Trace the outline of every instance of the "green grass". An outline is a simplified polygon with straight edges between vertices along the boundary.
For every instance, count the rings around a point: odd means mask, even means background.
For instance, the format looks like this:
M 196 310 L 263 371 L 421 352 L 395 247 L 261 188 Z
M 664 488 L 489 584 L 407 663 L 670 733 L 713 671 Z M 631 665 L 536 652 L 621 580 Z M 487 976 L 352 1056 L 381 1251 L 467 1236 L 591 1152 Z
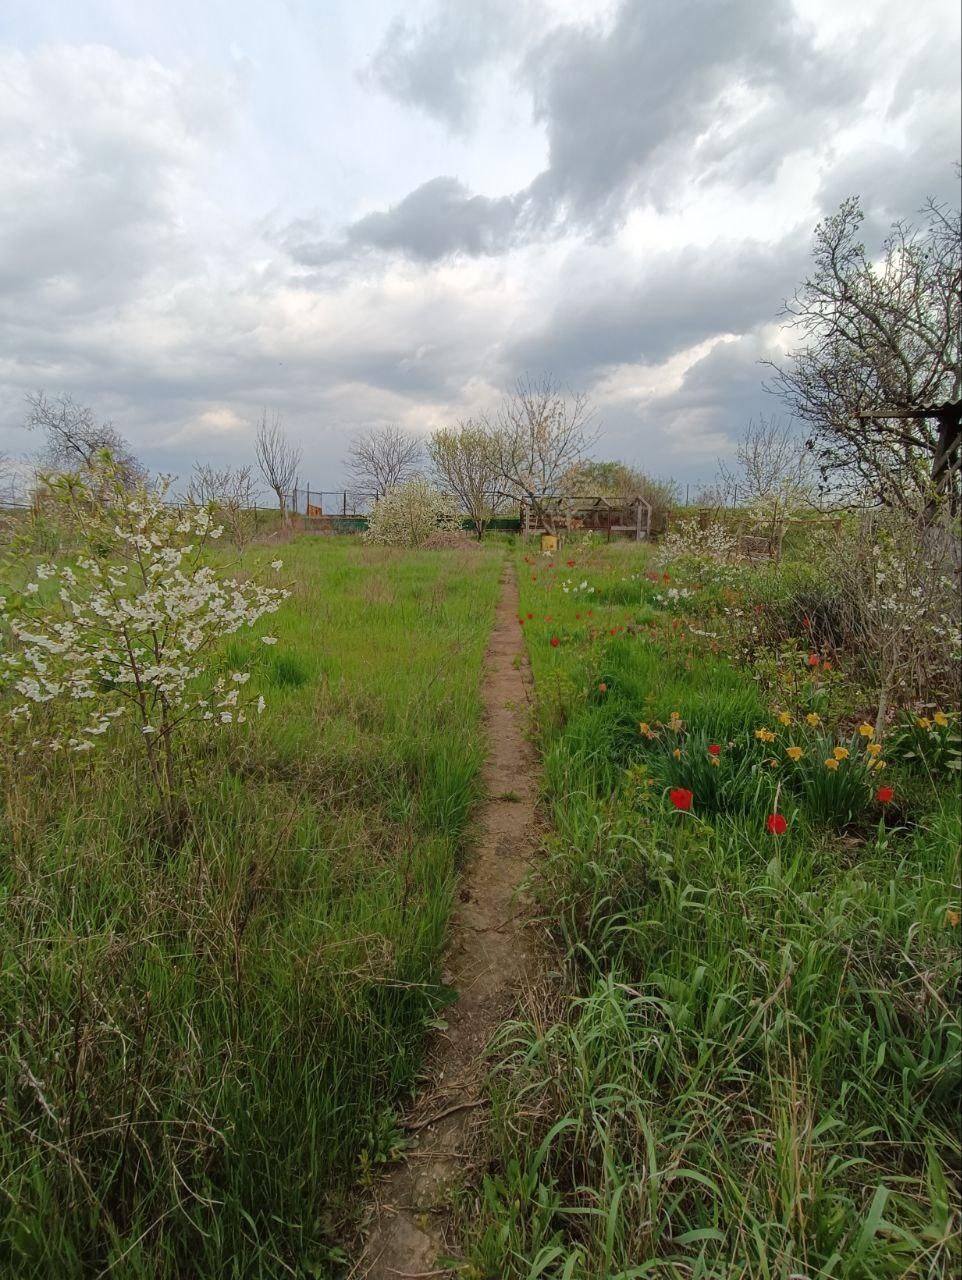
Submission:
M 493 1052 L 491 1168 L 464 1223 L 471 1262 L 482 1277 L 599 1280 L 647 1276 L 710 1279 L 954 1277 L 960 1265 L 959 795 L 956 775 L 921 790 L 894 764 L 885 775 L 904 802 L 846 829 L 799 787 L 782 793 L 790 829 L 781 837 L 765 830 L 774 794 L 758 766 L 733 779 L 733 802 L 704 803 L 711 765 L 673 780 L 671 752 L 654 759 L 637 725 L 681 715 L 695 744 L 747 739 L 772 716 L 751 676 L 656 613 L 642 549 L 578 551 L 572 575 L 600 589 L 585 602 L 553 584 L 561 568 L 521 561 L 522 615 L 537 687 L 536 733 L 544 758 L 544 800 L 554 828 L 533 884 L 563 961 L 561 982 L 501 1031 Z M 666 792 L 690 781 L 696 800 L 691 813 L 673 811 Z
M 367 1173 L 397 1142 L 391 1110 L 416 1082 L 424 1024 L 448 998 L 436 967 L 483 752 L 479 684 L 503 552 L 384 553 L 344 540 L 304 538 L 282 550 L 294 594 L 270 625 L 280 642 L 269 650 L 252 635 L 232 637 L 222 656 L 225 670 L 249 666 L 269 708 L 253 725 L 190 744 L 189 820 L 176 853 L 160 845 L 136 740 L 107 745 L 86 757 L 3 761 L 4 816 L 0 841 L 0 1275 L 63 1280 L 116 1274 L 125 1280 L 338 1275 Z M 278 554 L 253 548 L 248 566 Z

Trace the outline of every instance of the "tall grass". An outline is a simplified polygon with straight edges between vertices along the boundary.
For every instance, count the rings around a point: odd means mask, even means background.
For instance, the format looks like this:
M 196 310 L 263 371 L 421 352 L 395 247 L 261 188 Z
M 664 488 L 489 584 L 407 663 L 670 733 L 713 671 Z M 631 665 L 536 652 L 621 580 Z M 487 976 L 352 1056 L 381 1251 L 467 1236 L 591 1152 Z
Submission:
M 534 880 L 544 914 L 565 959 L 564 981 L 503 1029 L 494 1048 L 492 1164 L 466 1226 L 471 1261 L 481 1276 L 595 1280 L 648 1276 L 725 1279 L 952 1277 L 960 1266 L 959 796 L 956 782 L 932 792 L 897 824 L 839 836 L 799 799 L 788 833 L 775 837 L 764 829 L 769 796 L 710 818 L 674 811 L 637 750 L 639 719 L 667 718 L 673 710 L 711 740 L 750 733 L 763 711 L 749 675 L 635 624 L 645 605 L 625 600 L 625 559 L 643 560 L 643 552 L 591 553 L 576 569 L 600 589 L 591 616 L 552 587 L 548 570 L 522 574 L 527 639 L 539 691 L 536 729 L 545 757 L 545 800 L 555 830 Z
M 235 637 L 224 647 L 224 670 L 252 666 L 269 712 L 235 736 L 191 744 L 189 813 L 182 844 L 174 853 L 157 841 L 134 742 L 77 760 L 6 761 L 0 880 L 0 1274 L 25 1278 L 120 1276 L 130 1280 L 337 1274 L 364 1170 L 387 1155 L 397 1137 L 390 1109 L 416 1080 L 424 1024 L 446 997 L 436 972 L 455 872 L 482 760 L 480 678 L 501 560 L 498 552 L 394 554 L 339 541 L 302 539 L 284 548 L 294 594 L 272 624 L 277 648 Z

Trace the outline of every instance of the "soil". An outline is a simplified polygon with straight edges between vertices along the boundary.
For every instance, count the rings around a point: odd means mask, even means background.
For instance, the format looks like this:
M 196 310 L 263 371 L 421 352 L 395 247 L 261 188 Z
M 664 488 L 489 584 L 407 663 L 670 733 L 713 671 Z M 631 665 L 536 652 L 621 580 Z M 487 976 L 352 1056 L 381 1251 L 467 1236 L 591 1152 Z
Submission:
M 479 837 L 462 874 L 443 964 L 443 979 L 459 993 L 445 1015 L 446 1031 L 433 1034 L 428 1049 L 425 1087 L 404 1123 L 413 1140 L 404 1157 L 378 1185 L 367 1241 L 351 1277 L 381 1280 L 456 1276 L 442 1259 L 458 1256 L 448 1211 L 450 1190 L 461 1182 L 472 1159 L 473 1137 L 486 1118 L 483 1086 L 486 1047 L 497 1028 L 516 1006 L 519 992 L 532 982 L 538 970 L 536 939 L 529 919 L 530 907 L 518 890 L 539 842 L 536 821 L 537 776 L 534 753 L 523 732 L 530 679 L 518 615 L 518 589 L 513 567 L 506 566 L 496 620 L 487 651 L 484 696 L 488 756 L 483 772 L 485 798 L 478 815 Z

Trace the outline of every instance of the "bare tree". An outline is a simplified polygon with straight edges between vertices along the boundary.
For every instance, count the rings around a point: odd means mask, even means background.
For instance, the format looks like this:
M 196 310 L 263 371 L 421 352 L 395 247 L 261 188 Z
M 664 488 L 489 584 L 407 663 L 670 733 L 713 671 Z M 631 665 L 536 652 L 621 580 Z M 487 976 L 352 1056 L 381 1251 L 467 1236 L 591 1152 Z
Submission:
M 457 427 L 438 430 L 428 440 L 427 449 L 438 483 L 444 491 L 454 496 L 471 521 L 479 540 L 483 538 L 484 532 L 491 519 L 503 506 L 506 500 L 500 489 L 500 473 L 496 447 L 491 434 L 482 424 L 469 419 L 458 423 Z
M 590 429 L 592 415 L 587 396 L 582 393 L 565 393 L 553 379 L 546 376 L 537 381 L 525 378 L 519 380 L 512 395 L 504 399 L 492 437 L 495 443 L 499 472 L 508 494 L 530 504 L 546 528 L 553 532 L 566 523 L 563 507 L 542 503 L 542 498 L 564 492 L 564 477 L 584 456 L 596 436 Z
M 417 473 L 422 460 L 422 445 L 419 438 L 403 431 L 397 424 L 363 431 L 350 442 L 345 464 L 358 497 L 377 503 L 386 493 Z
M 108 451 L 127 484 L 131 486 L 146 478 L 146 470 L 133 453 L 128 443 L 108 420 L 98 424 L 90 408 L 79 404 L 65 393 L 51 399 L 41 391 L 26 396 L 30 409 L 25 425 L 27 430 L 43 432 L 45 440 L 39 464 L 48 470 L 67 473 L 91 467 L 99 454 Z
M 736 462 L 734 466 L 719 458 L 718 474 L 714 489 L 725 497 L 726 503 L 780 508 L 784 511 L 813 504 L 817 489 L 817 469 L 813 455 L 804 438 L 789 425 L 763 416 L 757 422 L 750 419 L 736 448 Z
M 282 428 L 279 416 L 275 413 L 269 418 L 265 408 L 255 436 L 255 454 L 257 465 L 266 484 L 276 496 L 281 515 L 282 527 L 290 524 L 288 505 L 290 495 L 295 483 L 301 459 L 301 450 L 289 442 Z
M 932 503 L 933 495 L 947 495 L 954 507 L 959 501 L 959 417 L 903 417 L 946 402 L 957 402 L 962 390 L 962 356 L 960 352 L 960 289 L 962 282 L 959 211 L 928 201 L 922 230 L 899 221 L 883 244 L 880 260 L 874 262 L 857 236 L 864 216 L 857 198 L 849 199 L 816 229 L 813 253 L 814 270 L 783 311 L 803 341 L 782 366 L 775 365 L 771 387 L 811 429 L 811 445 L 825 481 L 854 497 L 913 511 Z M 889 417 L 869 416 L 887 410 Z
M 233 543 L 239 547 L 245 546 L 252 536 L 258 491 L 251 466 L 215 468 L 209 464 L 194 464 L 187 495 L 191 501 L 212 508 L 225 527 Z

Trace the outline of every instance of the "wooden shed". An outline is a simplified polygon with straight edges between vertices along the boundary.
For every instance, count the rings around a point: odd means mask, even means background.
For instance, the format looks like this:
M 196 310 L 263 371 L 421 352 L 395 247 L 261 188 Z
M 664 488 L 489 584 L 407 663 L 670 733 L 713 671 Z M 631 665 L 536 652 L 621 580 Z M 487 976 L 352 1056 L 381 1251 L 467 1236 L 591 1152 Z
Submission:
M 572 531 L 603 533 L 609 542 L 615 537 L 625 537 L 638 542 L 651 536 L 652 505 L 639 494 L 629 498 L 611 498 L 601 495 L 540 494 L 521 502 L 521 530 L 524 536 Z

